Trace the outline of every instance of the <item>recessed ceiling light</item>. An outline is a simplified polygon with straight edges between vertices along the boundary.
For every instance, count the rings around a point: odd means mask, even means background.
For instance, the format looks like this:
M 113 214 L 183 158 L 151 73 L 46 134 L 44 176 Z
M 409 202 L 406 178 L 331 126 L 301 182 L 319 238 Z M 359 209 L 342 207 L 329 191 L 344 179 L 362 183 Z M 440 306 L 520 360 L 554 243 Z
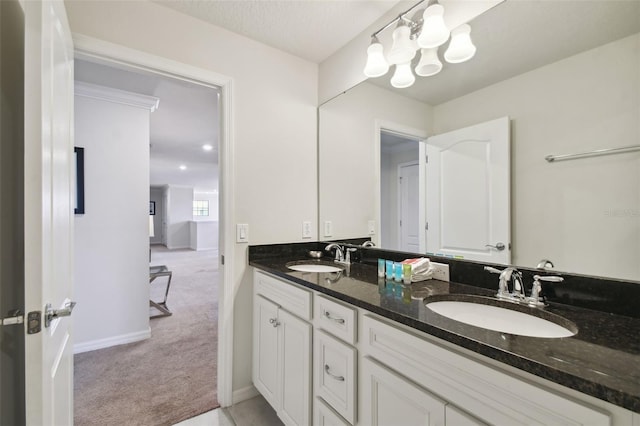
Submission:
M 213 146 L 210 144 L 204 144 L 202 147 L 203 150 L 206 151 L 211 151 L 213 150 Z
M 179 168 L 181 170 L 186 170 L 187 168 L 187 166 L 185 165 L 180 165 Z

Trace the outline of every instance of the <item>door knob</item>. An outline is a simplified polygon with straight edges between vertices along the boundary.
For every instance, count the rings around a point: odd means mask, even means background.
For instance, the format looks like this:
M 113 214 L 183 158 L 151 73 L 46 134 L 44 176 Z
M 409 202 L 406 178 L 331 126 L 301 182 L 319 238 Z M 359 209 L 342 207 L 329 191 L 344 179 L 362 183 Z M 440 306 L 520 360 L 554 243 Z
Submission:
M 495 249 L 499 251 L 501 251 L 505 249 L 505 244 L 501 242 L 499 242 L 494 245 L 492 245 L 488 244 L 484 246 L 487 247 Z
M 49 327 L 52 321 L 57 318 L 69 316 L 72 314 L 73 309 L 77 302 L 70 301 L 65 304 L 64 308 L 60 309 L 53 309 L 50 303 L 47 304 L 45 308 L 45 327 Z

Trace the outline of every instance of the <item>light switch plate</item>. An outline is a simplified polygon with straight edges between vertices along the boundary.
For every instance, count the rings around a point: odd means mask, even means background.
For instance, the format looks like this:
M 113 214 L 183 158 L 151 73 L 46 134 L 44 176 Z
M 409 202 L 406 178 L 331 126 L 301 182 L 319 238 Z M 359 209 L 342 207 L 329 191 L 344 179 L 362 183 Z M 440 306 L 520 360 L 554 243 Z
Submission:
M 324 224 L 324 237 L 331 237 L 333 233 L 332 230 L 332 222 L 330 221 L 325 221 Z
M 236 227 L 236 242 L 239 243 L 245 243 L 249 241 L 249 225 L 247 224 L 237 224 Z
M 302 230 L 302 237 L 303 239 L 307 239 L 311 238 L 312 234 L 311 223 L 310 221 L 303 221 Z

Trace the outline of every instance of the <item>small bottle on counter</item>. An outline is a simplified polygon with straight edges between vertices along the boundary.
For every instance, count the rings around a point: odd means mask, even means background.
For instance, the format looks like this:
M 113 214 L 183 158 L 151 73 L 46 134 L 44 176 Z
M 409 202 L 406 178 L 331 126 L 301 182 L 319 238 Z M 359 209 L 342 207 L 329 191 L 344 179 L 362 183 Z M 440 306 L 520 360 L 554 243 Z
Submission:
M 397 282 L 402 282 L 402 272 L 403 274 L 402 264 L 399 262 L 394 262 L 394 280 Z
M 411 284 L 412 276 L 412 266 L 409 264 L 402 264 L 403 270 L 403 281 L 405 285 L 407 285 Z
M 393 279 L 394 273 L 394 265 L 393 261 L 389 260 L 386 260 L 385 265 L 386 263 L 386 278 L 389 280 Z
M 385 277 L 385 260 L 379 258 L 378 261 L 378 277 Z

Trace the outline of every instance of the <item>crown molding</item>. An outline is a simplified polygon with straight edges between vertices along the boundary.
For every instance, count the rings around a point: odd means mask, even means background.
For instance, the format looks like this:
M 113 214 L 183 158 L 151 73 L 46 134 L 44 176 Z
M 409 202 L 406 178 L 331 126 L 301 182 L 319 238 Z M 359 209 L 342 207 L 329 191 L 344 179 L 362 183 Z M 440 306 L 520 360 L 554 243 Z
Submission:
M 98 100 L 121 104 L 144 109 L 154 112 L 158 108 L 159 102 L 159 98 L 102 86 L 79 81 L 75 81 L 75 95 Z

